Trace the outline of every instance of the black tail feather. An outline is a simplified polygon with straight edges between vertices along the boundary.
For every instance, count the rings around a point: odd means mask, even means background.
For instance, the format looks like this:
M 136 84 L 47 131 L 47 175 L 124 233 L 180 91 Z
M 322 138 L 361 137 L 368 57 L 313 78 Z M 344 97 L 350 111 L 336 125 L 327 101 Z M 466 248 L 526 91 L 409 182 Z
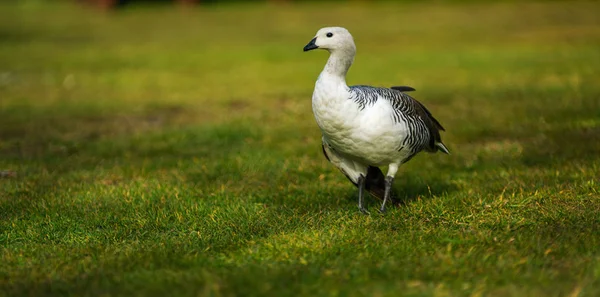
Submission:
M 397 90 L 403 92 L 408 92 L 415 91 L 415 89 L 409 86 L 392 86 L 391 89 Z

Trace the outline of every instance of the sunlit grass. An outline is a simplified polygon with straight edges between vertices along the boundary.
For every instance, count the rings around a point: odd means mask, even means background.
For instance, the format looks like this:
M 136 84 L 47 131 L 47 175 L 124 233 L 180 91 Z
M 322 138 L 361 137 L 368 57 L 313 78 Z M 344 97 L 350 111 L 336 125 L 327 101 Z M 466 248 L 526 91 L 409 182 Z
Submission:
M 600 22 L 597 2 L 465 3 L 319 3 L 279 5 L 209 5 L 187 10 L 132 5 L 114 13 L 102 13 L 66 2 L 51 5 L 30 1 L 0 4 L 0 173 L 0 200 L 0 295 L 157 295 L 294 296 L 298 295 L 441 296 L 597 296 L 600 292 L 600 71 Z M 361 216 L 356 209 L 356 189 L 321 156 L 319 131 L 312 117 L 310 98 L 313 85 L 326 60 L 326 52 L 302 53 L 302 48 L 321 26 L 345 25 L 355 37 L 359 53 L 347 79 L 350 84 L 409 85 L 418 89 L 413 95 L 427 106 L 448 130 L 442 136 L 453 155 L 421 155 L 402 167 L 394 186 L 405 204 L 381 215 Z M 378 202 L 368 199 L 371 209 Z

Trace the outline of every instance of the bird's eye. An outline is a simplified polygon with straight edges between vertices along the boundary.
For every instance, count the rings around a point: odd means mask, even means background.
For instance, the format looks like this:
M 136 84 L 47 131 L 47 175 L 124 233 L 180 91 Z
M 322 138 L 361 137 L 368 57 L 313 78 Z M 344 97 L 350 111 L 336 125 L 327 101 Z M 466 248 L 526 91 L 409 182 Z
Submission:
M 330 32 L 325 35 L 329 38 L 333 36 L 333 33 Z

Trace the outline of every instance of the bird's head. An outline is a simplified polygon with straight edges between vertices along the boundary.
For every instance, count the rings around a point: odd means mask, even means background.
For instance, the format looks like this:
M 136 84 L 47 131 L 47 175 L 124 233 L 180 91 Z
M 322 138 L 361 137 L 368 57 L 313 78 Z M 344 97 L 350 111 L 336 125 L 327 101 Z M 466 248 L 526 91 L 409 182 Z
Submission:
M 336 52 L 338 51 L 349 52 L 353 54 L 355 53 L 356 49 L 353 38 L 347 29 L 340 27 L 326 27 L 321 29 L 317 32 L 315 37 L 304 47 L 304 52 L 309 51 L 315 49 L 324 49 L 330 52 Z

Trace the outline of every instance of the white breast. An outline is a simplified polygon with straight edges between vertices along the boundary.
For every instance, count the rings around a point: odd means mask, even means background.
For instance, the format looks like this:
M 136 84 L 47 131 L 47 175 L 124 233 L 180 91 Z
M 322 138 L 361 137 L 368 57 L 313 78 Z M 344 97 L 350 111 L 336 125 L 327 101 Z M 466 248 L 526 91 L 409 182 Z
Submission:
M 367 105 L 362 111 L 358 104 L 349 98 L 349 89 L 344 83 L 342 87 L 338 87 L 339 85 L 322 82 L 320 78 L 316 84 L 312 102 L 315 118 L 326 140 L 335 150 L 349 158 L 372 165 L 386 165 L 401 158 L 408 153 L 408 150 L 399 150 L 403 141 L 407 134 L 407 127 L 401 123 L 394 123 L 392 116 L 392 108 L 388 101 L 381 98 L 372 105 Z

